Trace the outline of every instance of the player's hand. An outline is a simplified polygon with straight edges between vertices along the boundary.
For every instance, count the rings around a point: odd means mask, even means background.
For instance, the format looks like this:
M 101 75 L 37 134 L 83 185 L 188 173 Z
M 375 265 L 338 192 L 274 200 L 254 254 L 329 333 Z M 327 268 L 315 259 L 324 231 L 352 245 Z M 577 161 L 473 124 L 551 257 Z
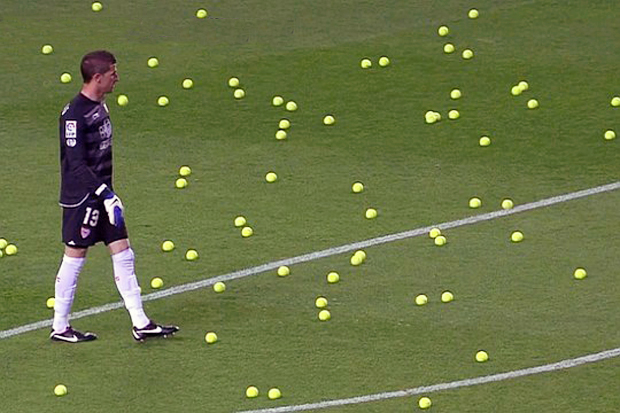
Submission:
M 105 185 L 102 185 L 95 193 L 103 199 L 104 207 L 107 213 L 110 224 L 117 227 L 121 227 L 124 223 L 124 208 L 122 203 L 119 197 L 111 190 Z

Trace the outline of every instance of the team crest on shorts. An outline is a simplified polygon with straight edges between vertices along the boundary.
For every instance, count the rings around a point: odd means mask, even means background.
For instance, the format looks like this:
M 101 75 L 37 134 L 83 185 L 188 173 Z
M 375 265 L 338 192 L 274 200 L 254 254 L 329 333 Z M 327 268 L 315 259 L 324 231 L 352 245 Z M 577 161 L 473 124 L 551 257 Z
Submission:
M 82 226 L 80 230 L 80 234 L 82 238 L 86 238 L 90 235 L 91 231 L 91 229 L 87 227 L 83 226 Z

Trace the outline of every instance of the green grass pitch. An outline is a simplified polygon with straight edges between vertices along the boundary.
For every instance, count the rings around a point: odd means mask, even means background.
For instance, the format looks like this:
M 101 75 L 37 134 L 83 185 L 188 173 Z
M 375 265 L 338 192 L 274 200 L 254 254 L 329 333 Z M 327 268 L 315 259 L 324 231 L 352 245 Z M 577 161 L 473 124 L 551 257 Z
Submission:
M 620 5 L 614 1 L 385 0 L 207 1 L 103 1 L 103 11 L 93 12 L 89 1 L 4 0 L 0 9 L 0 237 L 18 245 L 18 255 L 0 257 L 0 327 L 1 331 L 53 317 L 46 305 L 61 256 L 57 122 L 61 108 L 80 90 L 79 59 L 88 51 L 104 48 L 116 53 L 121 81 L 108 100 L 114 127 L 115 187 L 124 203 L 143 293 L 151 293 L 150 278 L 161 277 L 168 288 L 303 254 L 500 209 L 500 200 L 510 197 L 517 205 L 618 181 L 620 174 L 620 142 L 602 138 L 608 128 L 620 134 L 620 109 L 610 106 L 611 97 L 620 95 Z M 448 244 L 437 248 L 426 235 L 366 248 L 367 260 L 359 267 L 349 265 L 350 252 L 291 266 L 289 277 L 277 277 L 275 270 L 229 282 L 223 294 L 207 288 L 144 303 L 154 320 L 179 324 L 181 331 L 175 338 L 135 344 L 125 310 L 115 310 L 73 321 L 74 327 L 99 333 L 98 341 L 75 346 L 49 342 L 45 328 L 0 340 L 0 410 L 13 412 L 128 411 L 233 412 L 340 399 L 454 381 L 537 366 L 614 348 L 619 346 L 620 193 L 615 191 L 445 231 Z M 428 394 L 434 412 L 612 412 L 619 407 L 620 361 L 614 358 L 566 370 Z M 80 279 L 74 312 L 118 301 L 108 252 L 100 245 L 92 249 Z M 325 413 L 418 411 L 416 396 L 323 409 Z M 319 322 L 313 300 L 320 294 L 328 298 L 332 320 Z M 174 186 L 180 165 L 192 167 L 188 188 L 178 190 Z M 232 221 L 237 215 L 245 215 L 255 232 L 244 239 Z M 270 105 L 274 94 L 298 102 L 296 113 Z M 275 140 L 278 121 L 286 117 L 292 122 L 286 141 Z M 226 81 L 236 75 L 247 95 L 238 101 Z M 429 126 L 423 118 L 427 110 L 440 111 L 443 120 Z M 530 89 L 512 97 L 510 88 L 525 79 Z M 254 400 L 244 397 L 246 386 L 256 385 L 262 394 Z M 273 402 L 266 397 L 269 387 L 279 387 L 284 397 Z M 578 282 L 572 275 L 575 267 L 586 267 L 589 277 Z M 453 291 L 456 300 L 446 305 L 438 300 L 443 290 Z M 69 388 L 66 397 L 54 397 L 53 387 L 60 382 Z M 475 363 L 474 354 L 481 348 L 489 352 L 489 362 Z M 523 243 L 511 243 L 508 236 L 516 229 L 526 234 Z M 201 257 L 190 263 L 183 258 L 186 249 L 195 248 Z M 220 341 L 209 346 L 204 339 L 206 331 L 216 331 Z M 325 275 L 338 270 L 341 282 L 328 285 Z M 160 244 L 170 238 L 176 250 L 164 254 Z M 416 307 L 414 297 L 425 292 L 429 304 Z M 353 195 L 350 185 L 362 181 L 366 191 Z M 468 209 L 469 198 L 480 197 L 482 208 Z M 127 107 L 115 104 L 119 93 L 130 97 Z M 364 219 L 368 207 L 379 210 L 377 219 Z M 263 179 L 270 170 L 280 178 L 270 185 Z M 488 148 L 477 145 L 483 134 L 493 139 Z M 70 71 L 74 81 L 62 85 L 59 76 Z M 160 95 L 169 96 L 169 107 L 156 106 Z M 194 89 L 181 88 L 183 78 L 193 78 Z M 145 64 L 151 55 L 160 59 L 154 70 Z M 473 60 L 460 57 L 465 47 L 474 50 Z M 460 100 L 449 99 L 453 87 L 463 91 Z M 209 10 L 207 19 L 194 17 L 201 6 Z M 321 123 L 327 113 L 337 120 L 331 127 Z M 456 53 L 443 53 L 446 41 L 455 44 Z M 391 65 L 379 68 L 379 56 L 389 56 Z M 481 12 L 477 20 L 466 17 L 473 6 Z M 525 104 L 534 97 L 541 105 L 532 111 Z M 447 37 L 437 35 L 439 25 L 451 28 Z M 44 43 L 55 47 L 51 55 L 40 53 Z M 362 58 L 372 59 L 371 69 L 360 68 Z M 451 109 L 461 112 L 458 120 L 447 119 Z

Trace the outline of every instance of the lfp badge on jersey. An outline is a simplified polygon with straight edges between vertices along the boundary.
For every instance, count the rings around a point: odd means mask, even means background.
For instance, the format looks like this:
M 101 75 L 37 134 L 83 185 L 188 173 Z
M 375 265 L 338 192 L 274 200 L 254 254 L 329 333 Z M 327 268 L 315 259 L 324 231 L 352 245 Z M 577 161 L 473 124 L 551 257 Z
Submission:
M 77 138 L 77 121 L 75 120 L 67 120 L 65 123 L 65 138 L 68 139 L 73 139 Z

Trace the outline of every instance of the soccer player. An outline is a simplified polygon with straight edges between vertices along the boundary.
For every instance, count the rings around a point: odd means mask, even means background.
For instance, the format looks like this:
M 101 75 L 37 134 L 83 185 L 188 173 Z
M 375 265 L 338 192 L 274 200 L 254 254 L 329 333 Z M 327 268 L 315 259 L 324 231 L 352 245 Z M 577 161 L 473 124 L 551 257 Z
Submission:
M 105 103 L 105 95 L 112 92 L 119 79 L 115 57 L 108 51 L 96 51 L 86 54 L 81 60 L 81 71 L 84 83 L 79 94 L 63 109 L 59 120 L 61 177 L 60 204 L 63 211 L 62 238 L 65 245 L 63 258 L 56 277 L 55 292 L 54 320 L 50 336 L 52 340 L 74 343 L 95 340 L 98 336 L 89 332 L 83 333 L 72 328 L 68 323 L 79 274 L 85 262 L 88 248 L 102 240 L 108 248 L 112 258 L 115 283 L 133 323 L 132 334 L 135 340 L 142 341 L 149 337 L 173 335 L 179 327 L 159 325 L 149 319 L 143 309 L 140 289 L 134 270 L 134 253 L 130 246 L 124 219 L 124 210 L 121 201 L 112 188 L 112 128 L 108 108 Z

